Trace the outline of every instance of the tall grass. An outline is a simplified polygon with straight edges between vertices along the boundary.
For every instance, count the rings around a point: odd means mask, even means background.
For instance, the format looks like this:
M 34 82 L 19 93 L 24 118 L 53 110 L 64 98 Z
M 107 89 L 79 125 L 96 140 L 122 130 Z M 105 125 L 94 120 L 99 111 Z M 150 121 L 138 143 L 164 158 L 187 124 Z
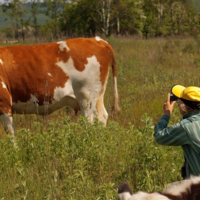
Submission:
M 155 143 L 153 136 L 153 128 L 163 113 L 162 106 L 171 87 L 175 84 L 181 84 L 186 86 L 193 85 L 199 86 L 199 72 L 200 68 L 199 49 L 200 40 L 191 38 L 182 38 L 139 40 L 110 37 L 109 41 L 113 47 L 116 55 L 118 76 L 118 87 L 120 98 L 121 113 L 117 116 L 112 117 L 111 112 L 113 94 L 112 77 L 109 78 L 105 99 L 105 105 L 110 115 L 107 127 L 95 121 L 94 125 L 89 125 L 84 117 L 74 115 L 71 109 L 65 108 L 56 112 L 49 116 L 42 117 L 34 115 L 15 115 L 16 135 L 17 146 L 14 146 L 10 137 L 6 135 L 1 125 L 0 130 L 0 199 L 88 199 L 116 199 L 116 191 L 121 181 L 126 180 L 132 185 L 134 192 L 141 190 L 149 191 L 162 189 L 168 183 L 181 179 L 180 170 L 183 160 L 182 152 L 180 147 L 170 147 L 160 146 Z M 178 122 L 181 117 L 176 106 L 171 118 L 170 124 Z
M 148 113 L 156 123 L 162 114 L 162 107 L 163 103 L 166 99 L 168 93 L 173 85 L 177 84 L 181 84 L 185 86 L 189 86 L 193 85 L 200 86 L 200 80 L 199 76 L 200 72 L 200 40 L 191 38 L 179 39 L 169 39 L 161 38 L 148 40 L 116 39 L 111 37 L 109 41 L 115 50 L 117 60 L 118 80 L 118 85 L 121 102 L 122 112 L 117 121 L 123 126 L 126 126 L 130 121 L 138 128 L 141 124 L 141 117 L 144 113 Z M 105 104 L 108 105 L 112 88 L 112 81 L 110 78 L 107 90 Z
M 1 171 L 0 196 L 1 199 L 95 199 L 116 199 L 116 190 L 121 181 L 126 180 L 130 182 L 133 187 L 134 191 L 141 190 L 149 191 L 161 188 L 167 183 L 180 179 L 179 170 L 182 157 L 182 153 L 171 148 L 158 147 L 155 143 L 152 134 L 152 120 L 146 114 L 142 118 L 144 124 L 142 129 L 134 129 L 134 125 L 130 124 L 128 129 L 124 128 L 117 123 L 111 121 L 108 127 L 104 127 L 96 121 L 94 125 L 89 125 L 85 119 L 80 117 L 77 123 L 70 123 L 69 117 L 65 117 L 60 121 L 52 122 L 47 129 L 41 133 L 41 129 L 42 123 L 34 122 L 35 131 L 32 132 L 26 129 L 22 129 L 17 132 L 16 138 L 17 146 L 14 146 L 10 137 L 6 137 L 0 141 L 0 173 Z

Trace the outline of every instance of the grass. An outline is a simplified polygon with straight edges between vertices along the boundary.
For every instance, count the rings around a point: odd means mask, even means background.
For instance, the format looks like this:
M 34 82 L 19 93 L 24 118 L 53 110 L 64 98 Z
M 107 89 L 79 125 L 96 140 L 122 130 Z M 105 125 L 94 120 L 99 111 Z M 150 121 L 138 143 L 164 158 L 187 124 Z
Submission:
M 89 125 L 85 119 L 79 115 L 75 116 L 71 109 L 65 108 L 56 112 L 49 116 L 42 117 L 34 115 L 15 115 L 17 147 L 13 146 L 11 138 L 5 134 L 1 125 L 0 130 L 0 180 L 0 199 L 88 199 L 94 199 L 103 200 L 116 199 L 116 192 L 119 184 L 126 179 L 131 185 L 134 192 L 140 190 L 149 191 L 162 189 L 168 183 L 181 180 L 180 171 L 183 160 L 183 154 L 180 147 L 167 147 L 156 144 L 153 137 L 153 128 L 163 113 L 162 106 L 170 89 L 174 84 L 191 85 L 199 86 L 199 76 L 200 68 L 199 49 L 200 41 L 196 38 L 161 38 L 146 40 L 142 40 L 127 38 L 118 38 L 112 37 L 108 39 L 113 47 L 116 55 L 118 76 L 118 89 L 120 97 L 120 104 L 122 112 L 117 116 L 111 118 L 112 94 L 112 78 L 109 79 L 105 97 L 105 105 L 109 115 L 108 124 L 106 128 L 96 121 L 93 125 Z M 176 105 L 170 121 L 170 125 L 179 121 L 181 117 Z
M 117 122 L 110 122 L 109 126 L 105 128 L 97 122 L 93 125 L 89 125 L 85 119 L 80 117 L 77 123 L 70 123 L 69 117 L 65 117 L 60 121 L 50 123 L 48 128 L 41 133 L 41 123 L 33 122 L 36 131 L 32 132 L 26 129 L 22 129 L 17 132 L 16 141 L 18 146 L 14 147 L 10 137 L 6 137 L 0 141 L 0 165 L 1 177 L 0 198 L 7 199 L 116 199 L 116 190 L 119 184 L 124 180 L 129 181 L 133 187 L 134 191 L 141 190 L 149 191 L 155 189 L 160 189 L 168 182 L 172 182 L 180 179 L 179 170 L 182 157 L 181 152 L 174 151 L 173 147 L 163 148 L 155 144 L 152 134 L 152 120 L 146 115 L 142 117 L 144 124 L 143 128 L 135 130 L 131 123 L 128 129 L 122 128 Z
M 121 113 L 119 123 L 123 120 L 120 119 L 127 119 L 122 123 L 125 125 L 131 122 L 138 128 L 141 124 L 141 117 L 145 112 L 157 122 L 162 113 L 162 107 L 163 103 L 166 99 L 167 93 L 170 92 L 171 87 L 176 84 L 181 84 L 186 86 L 193 85 L 199 85 L 199 79 L 198 75 L 200 71 L 199 52 L 199 40 L 191 38 L 181 39 L 166 39 L 162 38 L 147 40 L 134 40 L 128 39 L 116 40 L 112 37 L 110 41 L 116 53 L 118 68 L 118 86 L 121 99 L 121 104 L 123 112 Z M 111 90 L 111 85 L 109 85 L 107 89 Z M 109 96 L 109 93 L 105 94 Z

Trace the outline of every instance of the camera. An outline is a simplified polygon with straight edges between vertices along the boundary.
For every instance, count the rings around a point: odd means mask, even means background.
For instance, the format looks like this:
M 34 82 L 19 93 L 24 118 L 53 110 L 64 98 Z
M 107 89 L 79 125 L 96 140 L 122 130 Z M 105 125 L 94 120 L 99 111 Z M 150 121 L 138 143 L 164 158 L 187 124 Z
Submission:
M 177 101 L 178 99 L 178 97 L 172 94 L 170 94 L 170 102 Z

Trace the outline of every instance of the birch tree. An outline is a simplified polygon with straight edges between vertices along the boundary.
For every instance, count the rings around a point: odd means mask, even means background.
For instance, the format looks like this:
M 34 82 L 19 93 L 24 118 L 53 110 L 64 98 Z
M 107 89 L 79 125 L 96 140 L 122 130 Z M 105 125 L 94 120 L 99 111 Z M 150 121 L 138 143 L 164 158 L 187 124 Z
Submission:
M 113 18 L 112 11 L 113 0 L 96 0 L 94 9 L 96 10 L 94 11 L 98 13 L 98 18 L 95 18 L 94 16 L 94 20 L 98 25 L 99 27 L 105 35 L 107 37 L 108 37 L 110 28 L 112 26 L 111 21 Z

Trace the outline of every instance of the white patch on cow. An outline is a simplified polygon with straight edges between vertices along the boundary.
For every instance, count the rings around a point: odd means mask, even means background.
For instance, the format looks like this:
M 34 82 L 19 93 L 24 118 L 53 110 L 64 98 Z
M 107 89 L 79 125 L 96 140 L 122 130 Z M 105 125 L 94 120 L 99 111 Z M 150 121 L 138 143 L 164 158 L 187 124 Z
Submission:
M 107 83 L 107 79 L 108 80 L 107 78 L 104 84 L 104 86 L 103 86 L 98 98 L 97 103 L 97 107 L 98 117 L 99 121 L 103 122 L 104 125 L 106 125 L 108 117 L 108 114 L 105 108 L 104 103 L 104 99 L 103 99 Z
M 162 194 L 155 192 L 151 193 L 139 192 L 129 197 L 130 196 L 125 195 L 126 192 L 122 192 L 118 194 L 118 199 L 121 200 L 161 200 L 180 199 L 185 199 L 189 200 L 194 198 L 198 196 L 200 194 L 199 190 L 193 189 L 195 188 L 199 188 L 200 186 L 200 176 L 193 177 L 193 176 L 189 179 L 169 184 L 172 185 L 168 187 Z M 173 199 L 173 197 L 169 199 L 167 196 L 167 195 L 171 195 L 175 197 Z
M 2 88 L 8 89 L 7 88 L 4 82 L 2 77 L 0 75 L 0 77 L 2 81 L 1 84 L 2 82 Z
M 189 191 L 192 184 L 196 184 L 200 183 L 200 177 L 191 177 L 190 179 L 184 180 L 180 183 L 182 184 L 171 186 L 173 187 L 168 188 L 165 192 L 165 193 L 174 195 L 176 196 L 180 194 L 186 192 L 184 191 Z
M 50 75 L 52 78 L 52 74 L 51 73 L 47 73 L 49 77 Z
M 118 195 L 118 199 L 123 200 L 128 200 L 131 196 L 129 192 L 124 192 L 119 194 Z
M 114 93 L 115 97 L 113 97 L 118 99 L 117 85 L 117 77 L 114 77 Z
M 123 199 L 126 200 L 171 200 L 165 196 L 162 195 L 158 193 L 151 193 L 139 192 L 133 195 L 129 198 L 127 199 Z
M 61 41 L 56 43 L 61 45 L 59 45 L 59 49 L 62 51 L 64 51 L 64 49 L 65 47 L 68 53 L 70 51 L 69 47 L 68 47 L 66 42 L 65 41 Z
M 0 82 L 2 83 L 2 87 L 6 89 L 7 89 L 7 88 L 4 82 Z
M 104 120 L 101 120 L 105 123 L 103 124 L 106 124 L 108 118 L 108 114 L 106 109 L 104 105 L 104 101 L 103 104 L 104 113 L 103 111 L 104 115 L 103 118 L 104 116 Z M 108 78 L 105 83 L 103 95 L 104 96 L 106 88 Z
M 3 62 L 0 58 L 0 64 L 4 65 L 3 64 Z
M 96 117 L 96 102 L 99 94 L 101 90 L 102 84 L 100 78 L 100 64 L 95 56 L 94 56 L 87 58 L 88 63 L 85 65 L 85 69 L 83 71 L 79 71 L 75 68 L 74 63 L 72 58 L 70 57 L 66 63 L 62 61 L 58 61 L 56 64 L 64 71 L 69 78 L 67 82 L 65 83 L 65 87 L 63 88 L 57 87 L 54 91 L 54 99 L 57 100 L 61 98 L 63 96 L 69 96 L 76 99 L 79 103 L 82 114 L 88 118 L 90 122 L 91 121 Z
M 74 98 L 72 87 L 67 91 L 67 84 L 72 86 L 75 87 L 74 90 L 76 90 L 76 85 L 78 84 L 78 90 L 82 85 L 90 91 L 93 91 L 97 93 L 99 93 L 102 84 L 100 80 L 100 65 L 95 56 L 91 56 L 93 57 L 87 58 L 88 63 L 85 65 L 85 69 L 83 71 L 79 71 L 75 68 L 74 63 L 72 58 L 70 57 L 66 63 L 65 63 L 62 61 L 60 61 L 56 63 L 66 74 L 69 78 L 69 79 L 67 82 L 65 85 L 64 89 L 65 93 L 70 96 L 73 95 Z M 56 93 L 56 90 L 59 88 L 56 88 L 54 93 Z
M 103 41 L 107 43 L 109 43 L 98 36 L 97 36 L 94 38 L 98 41 Z
M 119 103 L 118 102 L 119 96 L 118 98 L 117 84 L 117 77 L 114 77 L 114 110 L 117 112 L 121 111 L 120 110 Z
M 73 98 L 75 98 L 71 83 L 70 81 L 67 81 L 65 84 L 64 88 L 60 87 L 56 87 L 54 91 L 53 101 L 55 104 L 55 101 L 59 101 L 65 96 L 69 96 Z

